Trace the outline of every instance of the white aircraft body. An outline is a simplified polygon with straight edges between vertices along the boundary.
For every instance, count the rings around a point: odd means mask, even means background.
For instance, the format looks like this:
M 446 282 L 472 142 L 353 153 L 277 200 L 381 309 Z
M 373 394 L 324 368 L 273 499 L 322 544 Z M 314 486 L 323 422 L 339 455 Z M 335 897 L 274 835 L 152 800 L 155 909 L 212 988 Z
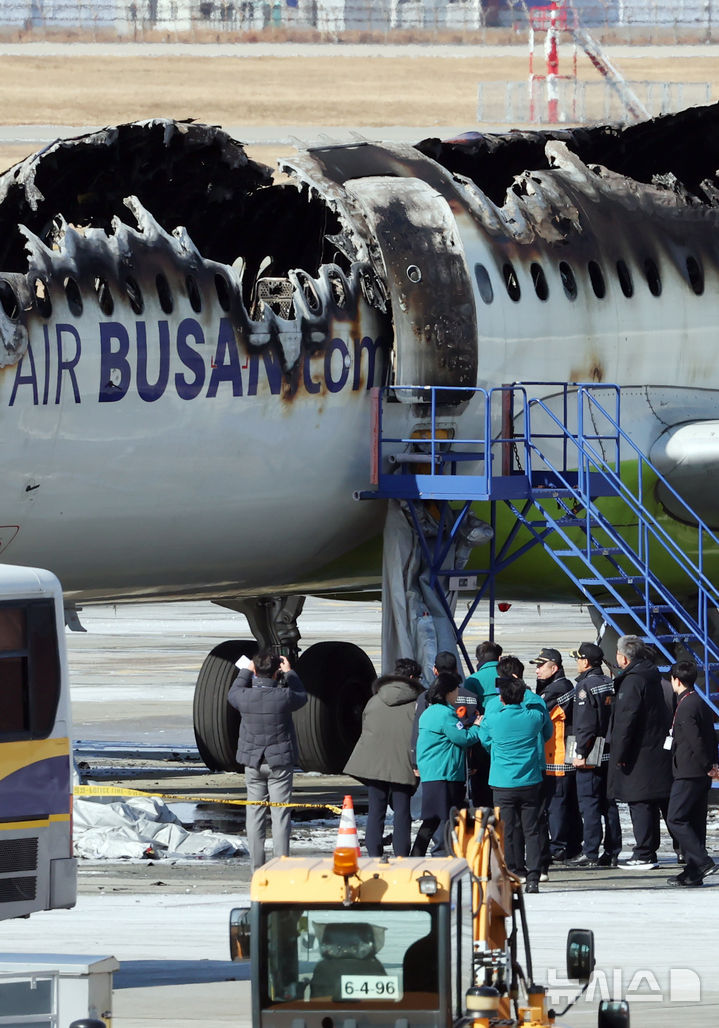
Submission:
M 156 121 L 129 125 L 58 143 L 0 176 L 0 463 L 0 559 L 50 568 L 61 579 L 68 603 L 206 597 L 245 613 L 259 642 L 296 646 L 302 599 L 307 593 L 344 594 L 379 588 L 384 504 L 352 500 L 370 481 L 372 388 L 389 384 L 490 388 L 506 382 L 613 382 L 622 386 L 623 426 L 706 521 L 719 523 L 714 470 L 719 459 L 717 333 L 719 294 L 717 109 L 707 107 L 630 128 L 508 134 L 407 146 L 362 143 L 305 150 L 281 163 L 293 181 L 276 180 L 221 131 L 196 124 Z M 305 767 L 339 768 L 356 734 L 373 667 L 358 648 L 339 642 L 306 651 L 302 675 L 314 696 L 299 735 Z M 230 641 L 211 653 L 200 675 L 195 710 L 197 742 L 210 767 L 233 766 L 233 730 L 224 702 L 237 658 L 253 641 Z M 571 588 L 518 566 L 505 579 L 518 595 L 577 598 Z M 424 423 L 413 403 L 397 403 L 387 411 L 399 437 Z M 470 436 L 473 406 L 460 403 L 442 410 L 443 422 Z M 556 387 L 536 386 L 534 392 L 554 403 Z

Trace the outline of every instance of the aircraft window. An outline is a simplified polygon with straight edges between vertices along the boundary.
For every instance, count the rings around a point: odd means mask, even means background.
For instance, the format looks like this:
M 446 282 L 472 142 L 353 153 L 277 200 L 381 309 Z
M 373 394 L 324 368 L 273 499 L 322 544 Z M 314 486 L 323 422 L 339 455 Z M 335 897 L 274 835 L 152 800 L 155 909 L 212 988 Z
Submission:
M 616 264 L 617 276 L 624 296 L 628 298 L 633 295 L 633 284 L 630 270 L 624 261 L 620 259 Z
M 596 297 L 600 299 L 605 297 L 606 292 L 606 286 L 602 270 L 598 263 L 594 261 L 589 261 L 588 266 L 588 271 L 593 290 Z
M 486 304 L 491 304 L 493 300 L 493 289 L 488 271 L 484 265 L 477 263 L 474 267 L 475 275 L 481 299 Z
M 570 266 L 567 262 L 563 261 L 559 263 L 559 271 L 565 293 L 570 300 L 575 300 L 577 296 L 577 286 L 575 276 Z
M 653 259 L 647 258 L 644 263 L 644 269 L 650 291 L 655 297 L 660 296 L 662 291 L 661 281 L 658 268 Z
M 229 287 L 227 281 L 224 276 L 220 274 L 215 274 L 215 285 L 219 304 L 222 309 L 227 312 L 230 310 L 231 304 L 231 300 Z
M 345 307 L 347 299 L 345 283 L 341 275 L 337 273 L 329 273 L 328 278 L 332 292 L 332 296 L 337 307 L 341 309 Z
M 503 265 L 502 271 L 508 295 L 515 302 L 519 301 L 521 295 L 521 291 L 514 267 L 509 261 Z
M 703 271 L 699 263 L 691 254 L 686 260 L 686 266 L 690 284 L 695 294 L 700 296 L 704 291 L 704 280 Z
M 94 285 L 100 308 L 103 313 L 108 317 L 112 315 L 114 308 L 114 303 L 107 281 L 100 277 L 96 277 L 94 281 Z
M 156 277 L 156 287 L 161 308 L 165 314 L 170 314 L 173 310 L 173 300 L 166 277 L 163 273 L 158 273 Z
M 544 272 L 540 264 L 533 262 L 530 269 L 535 292 L 538 298 L 543 301 L 547 301 L 549 294 L 548 286 Z
M 137 281 L 128 275 L 125 279 L 125 291 L 133 311 L 136 315 L 142 315 L 144 308 L 144 303 L 141 291 Z
M 314 282 L 307 273 L 298 269 L 296 273 L 297 281 L 301 288 L 305 300 L 310 311 L 314 313 L 319 313 L 322 308 L 321 302 L 316 290 Z M 293 308 L 291 302 L 284 305 L 287 309 L 280 314 L 286 318 L 293 316 Z M 279 279 L 278 284 L 279 287 L 283 280 Z M 290 290 L 289 299 L 291 300 L 292 294 Z
M 197 283 L 193 276 L 188 275 L 186 278 L 186 283 L 188 295 L 192 309 L 197 313 L 201 312 L 202 306 L 202 300 Z
M 32 284 L 34 304 L 41 317 L 48 318 L 52 315 L 52 304 L 49 295 L 47 283 L 37 275 L 34 279 Z
M 79 288 L 76 281 L 69 275 L 64 280 L 64 288 L 69 310 L 73 315 L 80 317 L 83 312 L 83 303 Z
M 17 320 L 19 313 L 19 308 L 17 298 L 15 292 L 8 282 L 4 280 L 0 280 L 0 304 L 7 317 L 13 321 Z

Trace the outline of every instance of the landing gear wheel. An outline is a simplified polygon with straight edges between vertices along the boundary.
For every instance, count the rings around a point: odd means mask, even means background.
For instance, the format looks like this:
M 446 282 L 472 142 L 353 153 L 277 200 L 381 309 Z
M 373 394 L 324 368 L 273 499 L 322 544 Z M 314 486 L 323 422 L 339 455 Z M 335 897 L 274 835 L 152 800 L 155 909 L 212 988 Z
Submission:
M 344 642 L 323 642 L 311 646 L 299 659 L 296 669 L 308 693 L 308 703 L 293 715 L 298 744 L 300 766 L 306 771 L 317 771 L 327 773 L 341 773 L 360 735 L 363 709 L 371 695 L 371 686 L 376 677 L 374 666 L 368 656 L 356 645 Z
M 252 656 L 259 649 L 255 640 L 232 640 L 223 643 L 214 648 L 204 661 L 199 673 L 195 689 L 193 705 L 193 720 L 196 743 L 201 757 L 210 770 L 223 771 L 242 770 L 235 760 L 240 720 L 239 712 L 227 704 L 227 697 L 232 683 L 238 672 L 235 663 L 242 655 Z

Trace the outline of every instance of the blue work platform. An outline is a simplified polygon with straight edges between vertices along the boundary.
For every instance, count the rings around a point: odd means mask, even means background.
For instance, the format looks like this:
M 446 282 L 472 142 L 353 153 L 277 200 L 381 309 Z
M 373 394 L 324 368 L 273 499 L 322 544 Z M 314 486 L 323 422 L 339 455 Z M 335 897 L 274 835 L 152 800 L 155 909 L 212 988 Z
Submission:
M 691 656 L 704 672 L 696 688 L 719 715 L 719 647 L 710 637 L 709 617 L 719 608 L 719 593 L 705 571 L 705 553 L 719 560 L 719 537 L 694 513 L 621 427 L 621 391 L 618 386 L 534 382 L 476 390 L 441 387 L 391 387 L 376 391 L 372 452 L 372 488 L 355 497 L 402 500 L 415 527 L 433 587 L 454 626 L 458 645 L 470 671 L 473 667 L 462 636 L 482 598 L 490 604 L 490 636 L 494 633 L 495 577 L 534 547 L 540 545 L 577 590 L 620 635 L 632 624 L 635 632 L 653 644 L 669 664 L 682 656 Z M 452 567 L 448 559 L 476 501 L 488 504 L 493 534 L 485 567 Z M 666 529 L 654 493 L 658 482 L 676 501 L 675 509 L 687 512 L 680 522 L 691 528 L 691 547 L 681 546 Z M 447 599 L 448 580 L 477 584 L 465 618 L 457 625 Z M 497 540 L 497 504 L 510 508 L 510 527 L 504 540 Z M 393 435 L 387 425 L 409 421 L 415 426 L 407 437 Z M 420 504 L 431 509 L 436 530 L 427 534 Z M 411 409 L 412 417 L 394 417 L 396 403 Z M 692 602 L 681 602 L 666 583 L 681 583 L 680 593 Z M 457 426 L 472 425 L 472 437 L 457 435 Z

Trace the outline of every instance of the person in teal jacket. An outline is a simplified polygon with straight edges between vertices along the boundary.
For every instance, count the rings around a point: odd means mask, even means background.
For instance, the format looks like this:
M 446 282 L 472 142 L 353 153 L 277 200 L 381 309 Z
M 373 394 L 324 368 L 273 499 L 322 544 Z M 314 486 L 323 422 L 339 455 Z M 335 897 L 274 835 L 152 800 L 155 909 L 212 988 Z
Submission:
M 501 645 L 492 641 L 484 641 L 476 647 L 477 670 L 465 679 L 464 686 L 477 694 L 479 709 L 484 713 L 486 701 L 488 697 L 497 695 L 496 681 L 499 676 L 498 663 L 503 651 Z
M 479 714 L 475 723 L 467 727 L 460 720 L 454 707 L 459 690 L 459 676 L 443 671 L 436 677 L 427 694 L 428 707 L 420 717 L 416 753 L 417 768 L 422 785 L 422 822 L 411 851 L 411 856 L 423 856 L 435 831 L 446 823 L 451 808 L 463 805 L 466 786 L 465 751 L 479 741 Z
M 482 713 L 486 712 L 488 702 L 497 701 L 496 681 L 499 676 L 498 661 L 503 652 L 501 645 L 492 641 L 483 641 L 476 648 L 477 670 L 465 679 L 462 687 L 467 691 L 472 691 L 477 697 L 478 710 Z M 493 806 L 492 791 L 488 783 L 489 773 L 489 756 L 482 746 L 473 746 L 468 755 L 469 784 L 471 799 L 475 808 Z
M 481 743 L 490 755 L 489 783 L 492 788 L 495 806 L 499 807 L 505 835 L 505 851 L 508 867 L 518 874 L 522 874 L 524 861 L 523 850 L 526 846 L 526 892 L 537 892 L 541 870 L 540 817 L 544 763 L 543 744 L 552 736 L 553 726 L 545 705 L 524 703 L 526 686 L 519 677 L 498 680 L 499 704 L 491 704 L 481 724 L 479 734 Z

